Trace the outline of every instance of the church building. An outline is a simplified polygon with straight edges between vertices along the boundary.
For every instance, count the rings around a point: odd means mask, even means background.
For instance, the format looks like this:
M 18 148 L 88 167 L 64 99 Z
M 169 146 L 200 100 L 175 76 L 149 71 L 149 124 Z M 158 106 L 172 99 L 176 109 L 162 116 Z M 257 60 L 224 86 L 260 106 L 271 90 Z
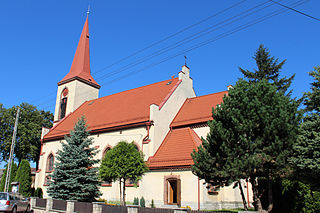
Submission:
M 89 29 L 87 16 L 80 38 L 70 71 L 58 84 L 54 118 L 54 126 L 50 129 L 42 129 L 42 144 L 39 163 L 39 168 L 36 173 L 35 188 L 42 188 L 44 197 L 48 197 L 47 190 L 49 180 L 55 164 L 57 151 L 62 148 L 61 143 L 65 142 L 64 136 L 70 132 L 79 118 L 85 116 L 89 130 L 94 142 L 93 146 L 101 151 L 96 155 L 96 159 L 102 159 L 106 153 L 121 141 L 134 142 L 138 150 L 143 151 L 149 170 L 134 188 L 132 181 L 126 182 L 126 201 L 133 201 L 134 197 L 144 197 L 148 207 L 153 199 L 156 207 L 174 208 L 181 206 L 189 206 L 193 209 L 214 209 L 243 207 L 239 190 L 231 186 L 218 189 L 211 187 L 192 173 L 191 168 L 193 162 L 190 153 L 201 144 L 201 137 L 205 138 L 209 130 L 207 122 L 211 119 L 212 108 L 221 103 L 228 91 L 223 91 L 203 96 L 196 97 L 189 68 L 183 65 L 177 77 L 165 80 L 141 87 L 99 98 L 100 85 L 94 80 L 90 73 L 89 40 Z M 102 194 L 101 198 L 111 201 L 120 200 L 119 193 L 119 184 L 115 182 L 101 182 L 100 190 Z M 249 185 L 242 181 L 246 198 L 249 199 Z

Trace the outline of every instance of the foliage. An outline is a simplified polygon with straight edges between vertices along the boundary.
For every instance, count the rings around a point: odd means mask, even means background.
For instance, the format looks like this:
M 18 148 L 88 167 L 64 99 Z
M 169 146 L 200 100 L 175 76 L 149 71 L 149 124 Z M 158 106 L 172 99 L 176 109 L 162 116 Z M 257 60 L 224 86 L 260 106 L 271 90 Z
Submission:
M 144 197 L 141 197 L 140 200 L 140 205 L 141 207 L 145 207 L 145 201 Z
M 8 191 L 10 192 L 12 188 L 12 187 L 11 183 L 14 182 L 15 176 L 16 176 L 17 168 L 17 164 L 13 162 L 11 167 L 10 182 L 9 189 Z M 3 192 L 4 191 L 6 178 L 7 170 L 8 165 L 6 165 L 5 169 L 2 176 L 0 184 L 0 192 Z
M 314 78 L 314 80 L 311 84 L 311 92 L 306 92 L 304 95 L 304 104 L 306 107 L 307 112 L 311 113 L 315 113 L 320 114 L 320 66 L 316 67 L 315 67 L 313 71 L 308 74 Z
M 301 213 L 299 212 L 306 213 L 313 213 L 320 212 L 320 192 L 316 191 L 312 191 L 309 185 L 303 183 L 297 180 L 292 180 L 284 178 L 276 181 L 277 182 L 275 185 L 274 190 L 276 198 L 274 207 L 273 212 L 284 212 Z
M 270 51 L 261 44 L 255 53 L 255 54 L 253 58 L 256 62 L 257 67 L 258 69 L 253 71 L 253 72 L 239 68 L 242 73 L 246 79 L 247 78 L 250 82 L 257 82 L 263 80 L 261 79 L 265 79 L 277 87 L 278 91 L 285 93 L 290 86 L 295 75 L 292 75 L 292 76 L 288 78 L 284 77 L 285 78 L 279 78 L 280 74 L 280 70 L 281 70 L 286 61 L 286 60 L 281 61 L 283 62 L 278 63 L 278 59 L 276 59 L 272 56 L 270 55 Z
M 296 177 L 300 180 L 312 186 L 313 190 L 320 190 L 320 184 L 319 180 L 320 174 L 320 67 L 316 67 L 314 71 L 309 73 L 314 79 L 314 81 L 311 85 L 311 92 L 304 93 L 304 104 L 306 107 L 306 115 L 301 125 L 299 137 L 297 142 L 294 146 L 295 151 L 293 156 L 290 160 L 296 172 Z
M 39 198 L 43 198 L 43 193 L 42 188 L 37 188 L 35 191 L 34 196 Z
M 88 202 L 95 201 L 95 198 L 99 197 L 101 194 L 98 188 L 99 184 L 97 173 L 99 168 L 93 168 L 94 165 L 100 161 L 93 158 L 97 153 L 96 148 L 90 147 L 93 143 L 93 139 L 89 138 L 89 134 L 84 117 L 83 117 L 74 125 L 74 130 L 70 131 L 70 136 L 65 136 L 66 143 L 62 143 L 62 149 L 57 152 L 54 170 L 51 176 L 52 180 L 49 185 L 48 192 L 50 196 L 56 199 L 71 200 L 86 201 Z
M 139 198 L 138 197 L 134 197 L 133 205 L 139 205 Z
M 22 103 L 20 106 L 21 109 L 19 119 L 16 138 L 16 143 L 14 152 L 15 158 L 20 163 L 23 158 L 30 161 L 38 162 L 39 158 L 41 145 L 40 140 L 42 127 L 44 126 L 49 128 L 52 127 L 53 114 L 48 111 L 38 110 L 37 111 L 36 107 L 27 103 Z M 0 155 L 1 159 L 5 161 L 8 160 L 10 152 L 12 137 L 16 115 L 17 109 L 15 106 L 6 110 L 1 103 L 0 105 Z
M 31 175 L 31 171 L 30 164 L 27 160 L 23 159 L 20 164 L 16 174 L 15 181 L 18 182 L 19 182 L 19 193 L 27 197 L 31 196 L 31 186 L 32 182 Z
M 220 106 L 213 109 L 213 120 L 209 122 L 210 131 L 202 146 L 197 153 L 195 150 L 192 155 L 194 160 L 193 172 L 201 177 L 213 182 L 227 184 L 231 181 L 236 181 L 240 178 L 248 178 L 252 184 L 255 204 L 259 210 L 263 210 L 259 198 L 262 192 L 258 190 L 257 178 L 263 177 L 271 181 L 273 177 L 281 177 L 287 175 L 288 171 L 288 158 L 292 152 L 292 146 L 297 137 L 300 116 L 297 109 L 298 103 L 286 96 L 273 85 L 264 79 L 254 83 L 245 81 L 240 79 L 233 89 L 229 90 L 229 95 L 224 97 L 223 102 Z M 212 179 L 204 174 L 207 170 L 213 175 Z M 270 212 L 272 205 L 268 206 Z M 202 158 L 205 162 L 199 162 Z M 213 173 L 218 171 L 218 175 Z
M 150 205 L 151 208 L 156 208 L 154 202 L 153 198 Z
M 106 181 L 114 181 L 119 180 L 120 193 L 121 197 L 122 205 L 125 205 L 125 181 L 131 179 L 138 180 L 148 169 L 144 161 L 143 157 L 143 153 L 137 150 L 135 143 L 128 143 L 124 141 L 121 141 L 113 148 L 107 152 L 100 166 L 100 170 L 99 171 L 101 180 Z

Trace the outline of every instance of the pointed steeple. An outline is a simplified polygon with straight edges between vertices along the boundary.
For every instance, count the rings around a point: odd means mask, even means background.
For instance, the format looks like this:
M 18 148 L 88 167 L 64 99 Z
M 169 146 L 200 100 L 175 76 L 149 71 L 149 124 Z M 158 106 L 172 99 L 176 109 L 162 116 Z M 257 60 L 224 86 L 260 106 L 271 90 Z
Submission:
M 72 64 L 71 68 L 69 72 L 57 85 L 61 85 L 74 80 L 78 80 L 97 88 L 100 88 L 100 85 L 95 81 L 91 75 L 90 70 L 90 64 L 89 43 L 89 33 L 88 18 L 88 14 L 83 28 L 77 48 Z

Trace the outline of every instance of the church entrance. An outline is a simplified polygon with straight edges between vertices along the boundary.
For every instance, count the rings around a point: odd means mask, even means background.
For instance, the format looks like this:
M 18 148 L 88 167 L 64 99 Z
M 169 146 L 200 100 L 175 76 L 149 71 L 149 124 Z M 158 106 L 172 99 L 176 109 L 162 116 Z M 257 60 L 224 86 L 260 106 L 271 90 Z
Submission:
M 174 175 L 167 177 L 165 177 L 165 185 L 164 196 L 165 204 L 172 205 L 176 205 L 180 206 L 181 204 L 181 183 L 180 178 L 172 177 Z
M 168 188 L 169 186 L 168 193 L 168 204 L 176 204 L 177 202 L 177 180 L 175 179 L 173 180 L 168 180 Z

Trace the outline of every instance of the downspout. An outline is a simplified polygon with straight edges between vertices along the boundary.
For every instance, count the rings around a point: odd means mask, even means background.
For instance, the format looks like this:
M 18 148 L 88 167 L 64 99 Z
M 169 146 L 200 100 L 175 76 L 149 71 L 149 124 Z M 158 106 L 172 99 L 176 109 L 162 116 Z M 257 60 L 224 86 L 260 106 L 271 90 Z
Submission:
M 200 179 L 198 176 L 198 209 L 200 212 Z
M 147 135 L 143 138 L 142 143 L 142 153 L 143 151 L 143 144 L 148 144 L 150 141 L 149 136 L 150 130 L 151 122 L 148 122 L 146 126 L 147 128 Z

